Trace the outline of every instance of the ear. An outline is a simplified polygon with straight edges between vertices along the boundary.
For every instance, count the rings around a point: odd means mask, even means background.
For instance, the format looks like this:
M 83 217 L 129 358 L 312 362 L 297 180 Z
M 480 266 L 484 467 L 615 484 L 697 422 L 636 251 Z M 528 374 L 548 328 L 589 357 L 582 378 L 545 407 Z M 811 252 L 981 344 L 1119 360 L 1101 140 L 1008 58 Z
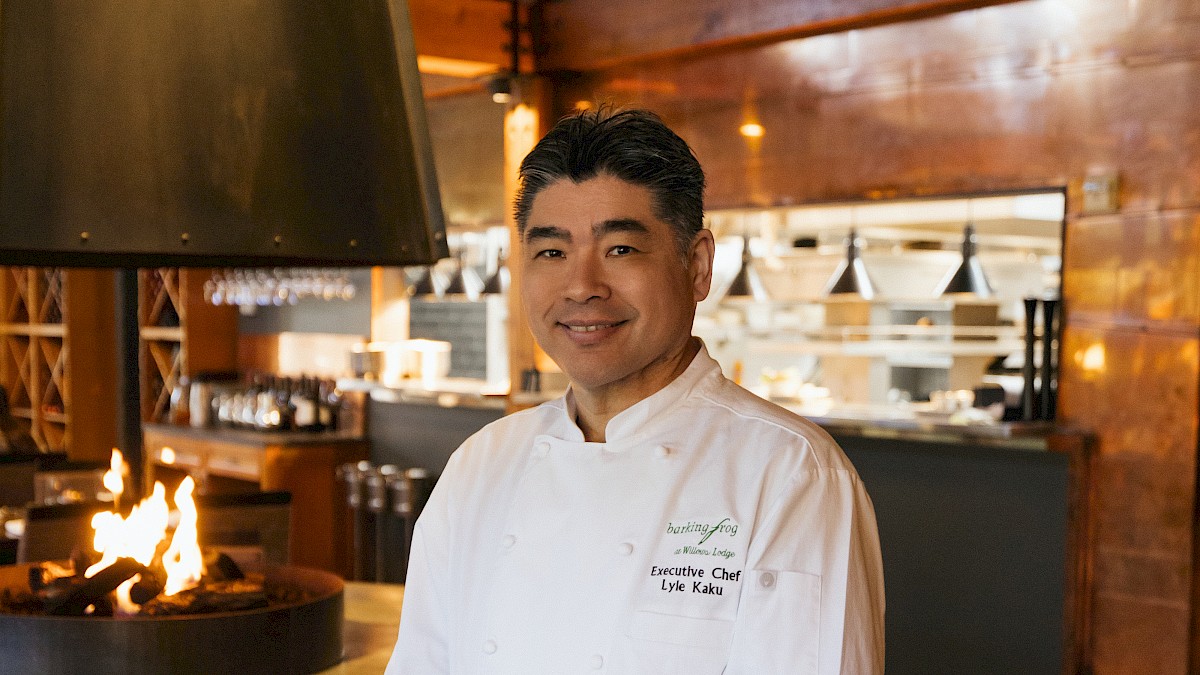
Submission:
M 711 285 L 713 262 L 715 254 L 715 241 L 711 230 L 703 229 L 695 235 L 692 243 L 689 264 L 689 270 L 692 278 L 693 292 L 695 302 L 703 301 L 709 294 Z

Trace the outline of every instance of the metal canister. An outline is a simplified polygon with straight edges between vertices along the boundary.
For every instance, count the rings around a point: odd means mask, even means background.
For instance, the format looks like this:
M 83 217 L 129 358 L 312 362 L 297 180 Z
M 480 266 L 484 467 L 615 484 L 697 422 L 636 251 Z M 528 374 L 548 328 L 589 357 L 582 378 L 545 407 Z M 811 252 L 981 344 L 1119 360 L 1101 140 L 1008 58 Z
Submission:
M 405 580 L 416 522 L 428 498 L 430 487 L 429 473 L 424 469 L 415 467 L 405 470 L 403 474 L 392 482 L 392 510 L 402 523 L 402 540 L 399 547 L 400 557 L 400 583 Z

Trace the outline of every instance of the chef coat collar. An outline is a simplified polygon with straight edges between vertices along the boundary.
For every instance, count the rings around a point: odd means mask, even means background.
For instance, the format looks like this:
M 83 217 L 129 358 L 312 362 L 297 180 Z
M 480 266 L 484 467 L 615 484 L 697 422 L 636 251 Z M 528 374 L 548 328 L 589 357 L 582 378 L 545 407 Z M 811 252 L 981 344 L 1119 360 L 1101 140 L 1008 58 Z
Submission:
M 608 422 L 605 432 L 606 444 L 629 440 L 640 432 L 646 431 L 655 419 L 665 415 L 685 400 L 690 392 L 704 381 L 720 377 L 720 366 L 709 354 L 702 340 L 695 338 L 700 341 L 700 348 L 690 364 L 676 379 L 658 391 L 617 414 Z M 562 409 L 568 426 L 562 440 L 583 442 L 583 434 L 575 422 L 577 409 L 572 387 L 569 386 L 562 400 Z

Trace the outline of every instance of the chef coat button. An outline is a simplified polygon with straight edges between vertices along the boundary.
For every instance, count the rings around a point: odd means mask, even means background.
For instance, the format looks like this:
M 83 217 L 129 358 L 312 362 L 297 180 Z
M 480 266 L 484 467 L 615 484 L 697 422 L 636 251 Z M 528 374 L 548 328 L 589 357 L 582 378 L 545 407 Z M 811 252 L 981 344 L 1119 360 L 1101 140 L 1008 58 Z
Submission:
M 594 670 L 599 670 L 603 668 L 604 664 L 604 659 L 602 655 L 596 654 L 591 657 L 589 661 L 590 667 Z
M 497 652 L 498 646 L 494 640 L 488 639 L 483 644 L 483 650 L 485 654 L 493 654 Z
M 543 441 L 537 443 L 534 448 L 538 456 L 544 456 L 549 453 L 550 447 L 550 443 Z
M 632 554 L 634 550 L 633 544 L 626 542 L 620 544 L 618 548 L 619 553 L 624 556 L 628 556 Z
M 655 448 L 654 453 L 657 458 L 664 458 L 668 457 L 670 451 L 667 447 L 659 445 Z
M 763 572 L 759 578 L 759 584 L 765 588 L 771 588 L 775 585 L 776 579 L 774 574 L 770 572 Z
M 503 548 L 507 549 L 511 549 L 515 545 L 516 541 L 516 537 L 510 534 L 506 535 L 502 538 L 502 544 Z

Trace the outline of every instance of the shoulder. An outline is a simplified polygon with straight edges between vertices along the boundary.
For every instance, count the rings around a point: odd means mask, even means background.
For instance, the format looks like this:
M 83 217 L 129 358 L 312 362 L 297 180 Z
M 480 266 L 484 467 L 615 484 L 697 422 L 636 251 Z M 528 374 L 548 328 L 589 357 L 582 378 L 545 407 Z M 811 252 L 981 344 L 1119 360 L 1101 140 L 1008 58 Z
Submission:
M 558 421 L 564 418 L 564 405 L 562 399 L 554 399 L 534 407 L 518 411 L 504 416 L 484 426 L 464 442 L 463 448 L 490 445 L 497 441 L 525 437 L 531 438 L 539 434 L 550 432 Z
M 819 425 L 793 412 L 760 397 L 727 379 L 721 378 L 700 389 L 693 398 L 694 404 L 704 408 L 703 415 L 719 418 L 721 423 L 737 430 L 737 435 L 760 446 L 766 446 L 776 453 L 796 456 L 806 468 L 848 469 L 853 472 L 852 466 L 834 439 Z
M 466 439 L 451 457 L 451 465 L 464 464 L 470 466 L 508 461 L 527 452 L 538 435 L 550 432 L 564 415 L 561 400 L 557 399 L 531 408 L 512 413 L 487 424 Z

